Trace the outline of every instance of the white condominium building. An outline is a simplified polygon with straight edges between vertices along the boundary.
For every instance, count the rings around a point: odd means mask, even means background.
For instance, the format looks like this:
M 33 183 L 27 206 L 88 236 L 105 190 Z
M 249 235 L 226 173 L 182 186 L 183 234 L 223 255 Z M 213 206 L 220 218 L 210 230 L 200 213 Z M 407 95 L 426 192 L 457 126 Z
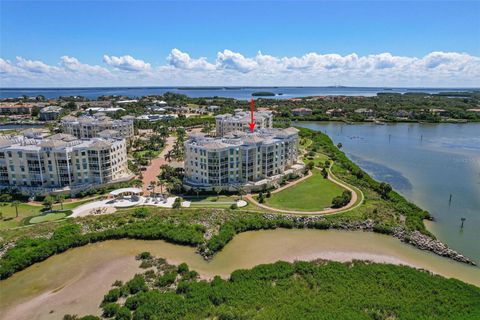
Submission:
M 43 194 L 54 191 L 68 191 L 74 193 L 90 187 L 127 180 L 132 177 L 127 166 L 126 140 L 122 138 L 94 138 L 86 140 L 81 140 L 69 134 L 57 134 L 43 139 L 38 135 L 26 134 L 22 136 L 0 136 L 0 188 L 18 188 L 25 192 L 33 194 Z
M 298 150 L 298 130 L 293 128 L 285 129 L 262 129 L 252 133 L 247 133 L 238 131 L 230 133 L 220 138 L 208 137 L 202 134 L 191 135 L 185 143 L 185 176 L 184 185 L 192 187 L 206 189 L 211 189 L 215 187 L 220 187 L 224 189 L 233 189 L 241 185 L 253 190 L 266 185 L 271 186 L 284 175 L 302 169 L 303 165 L 297 164 Z
M 240 109 L 236 109 L 234 115 L 228 114 L 218 115 L 215 117 L 216 121 L 216 135 L 219 137 L 224 135 L 230 132 L 237 131 L 241 131 L 246 132 L 250 131 L 249 122 L 251 121 L 251 117 L 250 112 L 243 111 Z M 273 116 L 271 111 L 255 111 L 254 114 L 255 130 L 263 129 L 272 128 L 273 124 Z
M 125 116 L 120 120 L 114 120 L 102 113 L 97 113 L 92 116 L 80 116 L 82 117 L 67 116 L 61 119 L 63 130 L 66 133 L 82 139 L 89 138 L 98 137 L 102 131 L 109 130 L 114 130 L 118 132 L 118 136 L 128 139 L 134 136 L 134 128 L 133 117 Z

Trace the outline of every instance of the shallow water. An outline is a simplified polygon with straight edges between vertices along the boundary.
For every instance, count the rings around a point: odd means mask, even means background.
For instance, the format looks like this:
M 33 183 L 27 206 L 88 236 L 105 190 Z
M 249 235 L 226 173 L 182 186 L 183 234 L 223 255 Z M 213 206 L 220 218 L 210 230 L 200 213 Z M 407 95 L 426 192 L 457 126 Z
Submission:
M 456 124 L 429 124 L 405 123 L 381 125 L 369 124 L 359 124 L 349 125 L 337 122 L 300 122 L 296 125 L 327 133 L 335 143 L 342 143 L 342 150 L 354 161 L 377 180 L 389 182 L 394 188 L 416 204 L 430 212 L 435 219 L 435 223 L 429 223 L 428 227 L 445 243 L 479 263 L 480 259 L 480 123 Z M 462 217 L 466 218 L 464 228 L 460 228 Z M 448 202 L 451 194 L 452 201 Z
M 98 304 L 113 282 L 118 279 L 126 281 L 139 271 L 139 262 L 134 259 L 135 255 L 143 251 L 149 251 L 155 256 L 167 258 L 169 262 L 177 264 L 185 262 L 204 277 L 210 278 L 217 274 L 227 278 L 232 271 L 242 268 L 250 268 L 256 265 L 278 261 L 311 260 L 319 258 L 341 261 L 349 261 L 353 259 L 365 259 L 389 263 L 405 264 L 429 270 L 447 277 L 454 277 L 466 282 L 480 286 L 480 269 L 446 259 L 414 248 L 388 236 L 364 232 L 277 229 L 243 233 L 238 235 L 220 252 L 210 262 L 206 262 L 195 252 L 194 248 L 170 244 L 160 240 L 151 241 L 131 240 L 113 240 L 76 248 L 50 258 L 14 275 L 10 278 L 1 282 L 0 301 L 0 319 L 59 319 L 66 313 L 83 315 L 99 312 Z

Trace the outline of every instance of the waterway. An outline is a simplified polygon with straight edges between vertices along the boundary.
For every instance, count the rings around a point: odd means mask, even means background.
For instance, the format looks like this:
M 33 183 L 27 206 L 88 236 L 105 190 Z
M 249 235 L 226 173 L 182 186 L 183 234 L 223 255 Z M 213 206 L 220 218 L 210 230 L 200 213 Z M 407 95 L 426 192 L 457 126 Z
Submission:
M 264 91 L 275 93 L 275 96 L 269 96 L 265 98 L 286 99 L 295 97 L 340 95 L 347 96 L 374 96 L 378 93 L 416 93 L 421 92 L 434 94 L 442 92 L 470 92 L 479 89 L 467 88 L 408 88 L 360 87 L 341 87 L 331 86 L 329 87 L 97 87 L 75 88 L 0 88 L 0 98 L 15 98 L 23 96 L 34 97 L 39 95 L 43 95 L 47 98 L 57 98 L 61 96 L 82 96 L 91 99 L 95 99 L 101 96 L 106 96 L 111 95 L 118 96 L 139 97 L 147 95 L 162 95 L 167 92 L 183 94 L 193 98 L 200 97 L 214 97 L 214 96 L 239 99 L 251 99 L 254 92 Z
M 356 124 L 352 125 L 336 122 L 301 122 L 293 124 L 315 130 L 325 132 L 337 143 L 342 143 L 342 150 L 354 161 L 377 180 L 388 182 L 398 191 L 410 200 L 431 213 L 436 222 L 427 222 L 427 227 L 441 240 L 451 247 L 468 256 L 479 264 L 480 260 L 480 123 L 456 124 L 431 124 L 405 123 L 381 125 L 369 124 Z M 464 227 L 461 229 L 461 218 L 465 218 Z
M 43 126 L 43 124 L 0 124 L 0 132 L 6 130 L 20 130 L 34 128 L 42 128 Z
M 191 268 L 199 272 L 203 278 L 210 278 L 216 275 L 227 277 L 232 271 L 243 268 L 250 268 L 259 264 L 270 263 L 280 260 L 286 261 L 324 259 L 340 261 L 349 261 L 353 259 L 369 259 L 374 261 L 409 265 L 429 270 L 447 277 L 454 277 L 480 287 L 480 269 L 437 256 L 429 252 L 421 251 L 403 243 L 396 239 L 385 235 L 363 232 L 312 230 L 297 230 L 277 229 L 242 233 L 238 235 L 208 263 L 197 254 L 194 248 L 170 244 L 160 240 L 151 241 L 133 240 L 115 240 L 97 243 L 73 249 L 36 264 L 0 282 L 0 319 L 61 319 L 64 314 L 99 314 L 98 305 L 115 280 L 127 280 L 140 271 L 139 262 L 134 259 L 135 255 L 143 251 L 150 251 L 153 255 L 166 258 L 170 263 L 177 264 L 185 261 Z

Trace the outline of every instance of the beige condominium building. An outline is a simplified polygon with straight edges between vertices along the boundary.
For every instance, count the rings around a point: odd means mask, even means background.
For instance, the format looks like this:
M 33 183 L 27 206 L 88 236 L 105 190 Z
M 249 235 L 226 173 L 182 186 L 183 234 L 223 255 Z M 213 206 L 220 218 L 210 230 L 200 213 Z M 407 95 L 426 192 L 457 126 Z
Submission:
M 261 129 L 251 133 L 239 131 L 233 131 L 221 137 L 208 137 L 203 134 L 191 135 L 185 143 L 185 174 L 184 185 L 188 187 L 210 190 L 216 187 L 232 190 L 242 187 L 248 190 L 259 190 L 265 186 L 277 186 L 279 181 L 287 174 L 301 171 L 304 167 L 302 163 L 297 163 L 298 153 L 298 130 L 293 128 L 285 129 Z
M 215 117 L 216 121 L 216 136 L 219 137 L 234 131 L 241 131 L 246 132 L 250 131 L 249 122 L 251 122 L 251 117 L 250 112 L 247 112 L 240 109 L 236 109 L 233 114 L 228 114 L 218 115 Z M 257 130 L 269 128 L 272 128 L 273 124 L 273 115 L 271 111 L 255 111 L 254 114 L 255 129 Z
M 122 137 L 126 139 L 133 137 L 134 133 L 134 121 L 132 117 L 126 116 L 118 120 L 114 120 L 102 113 L 97 113 L 92 116 L 80 116 L 82 117 L 67 116 L 61 119 L 61 123 L 64 133 L 66 133 L 82 139 L 88 138 L 99 137 L 101 132 L 107 130 L 113 130 L 117 132 L 119 137 Z
M 58 134 L 45 138 L 31 131 L 21 136 L 0 136 L 0 188 L 18 188 L 28 194 L 46 194 L 51 192 L 62 191 L 74 193 L 86 189 L 115 182 L 126 181 L 132 177 L 127 166 L 126 140 L 122 138 L 108 137 L 103 138 L 79 139 L 69 134 Z

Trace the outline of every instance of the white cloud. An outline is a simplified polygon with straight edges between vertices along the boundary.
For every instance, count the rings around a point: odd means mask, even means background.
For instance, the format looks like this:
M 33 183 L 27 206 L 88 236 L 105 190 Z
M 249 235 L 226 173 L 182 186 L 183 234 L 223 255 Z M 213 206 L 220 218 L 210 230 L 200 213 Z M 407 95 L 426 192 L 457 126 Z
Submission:
M 9 60 L 5 60 L 1 58 L 0 59 L 0 74 L 9 75 L 19 74 L 19 70 L 16 66 L 12 65 L 10 61 Z
M 246 58 L 240 53 L 236 53 L 230 50 L 226 49 L 222 52 L 217 52 L 217 58 L 216 63 L 218 68 L 228 69 L 244 73 L 249 72 L 255 69 L 258 65 L 256 61 L 252 59 Z
M 97 65 L 90 65 L 81 63 L 77 58 L 68 56 L 62 56 L 60 59 L 60 65 L 67 71 L 75 73 L 84 73 L 90 75 L 101 75 L 105 76 L 111 73 L 105 68 L 101 67 Z
M 104 55 L 103 60 L 106 64 L 119 70 L 133 72 L 143 72 L 150 71 L 151 67 L 150 63 L 147 63 L 142 60 L 136 59 L 129 55 L 125 55 L 120 57 Z
M 54 72 L 58 72 L 60 69 L 57 67 L 48 65 L 41 61 L 37 61 L 25 59 L 22 57 L 17 57 L 19 56 L 16 57 L 17 63 L 17 67 L 29 72 L 41 74 L 45 74 Z
M 214 70 L 215 66 L 207 61 L 206 57 L 202 57 L 197 59 L 191 58 L 189 54 L 181 51 L 175 48 L 171 50 L 171 51 L 167 58 L 169 65 L 180 69 L 205 71 L 208 70 Z
M 17 86 L 39 85 L 68 86 L 163 85 L 184 85 L 188 86 L 199 85 L 303 85 L 320 86 L 338 84 L 349 86 L 447 86 L 452 87 L 467 86 L 480 87 L 480 57 L 458 52 L 432 52 L 422 57 L 397 56 L 387 52 L 383 53 L 361 56 L 354 53 L 343 55 L 333 53 L 323 54 L 312 52 L 299 56 L 274 56 L 258 52 L 255 56 L 249 57 L 227 49 L 217 53 L 215 61 L 209 62 L 207 58 L 193 58 L 187 53 L 173 48 L 167 58 L 167 64 L 152 68 L 150 63 L 127 56 L 118 57 L 105 55 L 103 59 L 110 68 L 82 63 L 76 57 L 62 56 L 58 64 L 53 65 L 20 57 L 13 62 L 0 58 L 0 78 L 2 85 Z

